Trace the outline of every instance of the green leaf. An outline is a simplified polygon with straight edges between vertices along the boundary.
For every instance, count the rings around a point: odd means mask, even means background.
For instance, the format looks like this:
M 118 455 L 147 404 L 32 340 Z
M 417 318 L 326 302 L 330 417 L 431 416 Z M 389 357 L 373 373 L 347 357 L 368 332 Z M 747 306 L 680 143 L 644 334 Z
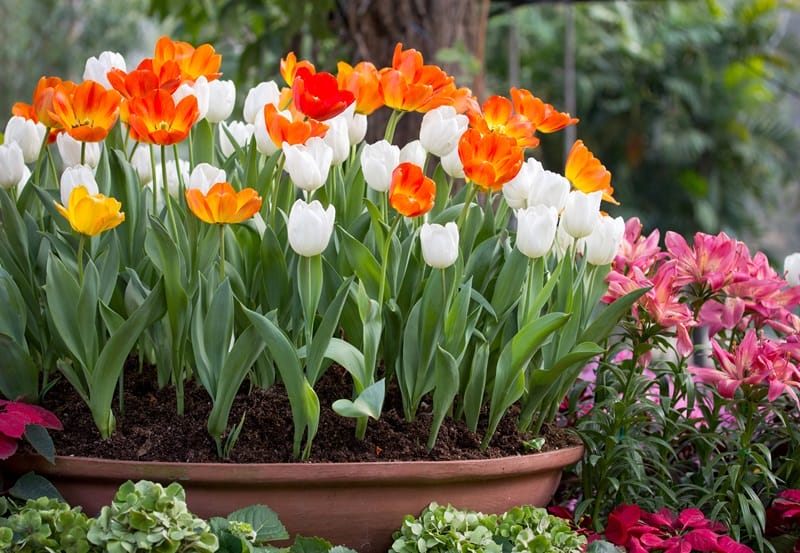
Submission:
M 467 425 L 474 433 L 477 429 L 480 414 L 484 404 L 483 400 L 486 384 L 488 363 L 490 352 L 490 347 L 488 343 L 484 341 L 477 345 L 474 352 L 471 363 L 469 376 L 464 392 L 464 412 Z
M 433 449 L 443 420 L 451 407 L 459 389 L 459 380 L 458 365 L 454 357 L 439 345 L 437 349 L 434 368 L 436 384 L 434 390 L 431 428 L 427 445 L 429 451 Z
M 332 406 L 333 410 L 339 415 L 352 418 L 369 417 L 378 420 L 382 410 L 385 394 L 385 379 L 380 380 L 369 386 L 361 392 L 355 400 L 340 399 L 334 402 Z
M 25 428 L 25 438 L 37 452 L 52 464 L 54 464 L 55 448 L 51 437 L 46 428 L 36 424 L 28 424 Z
M 580 334 L 579 339 L 582 342 L 590 342 L 599 343 L 604 341 L 613 331 L 617 324 L 631 308 L 634 303 L 651 288 L 643 288 L 631 292 L 619 298 L 607 306 L 597 318 L 593 321 L 591 325 Z
M 341 284 L 334 298 L 328 306 L 308 348 L 308 353 L 306 363 L 307 377 L 313 386 L 321 375 L 321 366 L 333 334 L 339 329 L 339 322 L 344 304 L 352 281 L 352 276 Z M 322 276 L 321 272 L 319 277 L 321 285 Z
M 256 533 L 255 542 L 261 542 L 287 539 L 290 537 L 284 526 L 280 521 L 277 514 L 265 505 L 256 504 L 240 509 L 229 514 L 227 518 L 228 521 L 235 521 L 248 523 Z
M 338 226 L 340 233 L 340 245 L 348 264 L 353 272 L 363 284 L 371 298 L 377 298 L 380 290 L 380 283 L 382 276 L 380 264 L 366 246 L 342 228 Z
M 62 261 L 51 253 L 47 260 L 45 289 L 47 306 L 57 333 L 71 353 L 78 361 L 84 371 L 90 370 L 83 347 L 82 328 L 77 324 L 76 315 L 76 300 L 81 296 L 81 290 L 76 278 L 67 268 Z M 93 322 L 90 328 L 94 328 Z
M 25 342 L 18 343 L 5 334 L 0 334 L 0 374 L 0 394 L 11 400 L 22 399 L 35 400 L 39 394 L 39 368 L 35 365 L 28 352 L 24 347 Z
M 27 317 L 26 318 L 27 310 L 23 297 L 10 274 L 0 266 L 0 305 L 4 306 L 0 314 L 0 332 L 26 349 L 25 333 Z
M 192 137 L 190 144 L 192 149 L 194 164 L 204 163 L 214 164 L 214 130 L 211 123 L 205 119 L 201 119 L 191 129 Z
M 329 342 L 325 352 L 325 357 L 344 367 L 354 380 L 357 388 L 363 389 L 369 381 L 369 374 L 365 367 L 363 354 L 352 344 L 341 339 L 333 337 Z
M 310 538 L 297 535 L 288 553 L 328 553 L 333 544 L 322 538 L 316 537 Z
M 9 490 L 9 494 L 20 499 L 27 500 L 34 500 L 43 497 L 53 498 L 63 502 L 65 501 L 54 485 L 45 478 L 32 472 L 28 472 L 19 478 Z

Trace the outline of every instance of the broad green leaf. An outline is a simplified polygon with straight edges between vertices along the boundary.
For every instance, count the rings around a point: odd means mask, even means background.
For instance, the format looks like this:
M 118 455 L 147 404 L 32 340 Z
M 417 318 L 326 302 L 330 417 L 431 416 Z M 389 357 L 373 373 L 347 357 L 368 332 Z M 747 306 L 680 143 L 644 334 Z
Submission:
M 25 438 L 38 453 L 52 464 L 55 462 L 55 448 L 51 437 L 46 429 L 40 425 L 32 424 L 28 424 L 25 428 Z
M 252 505 L 233 512 L 227 516 L 227 521 L 235 521 L 248 523 L 256 533 L 254 541 L 259 542 L 288 539 L 290 537 L 284 526 L 280 521 L 277 514 L 265 505 Z
M 211 164 L 215 164 L 214 157 L 214 130 L 211 123 L 205 119 L 201 119 L 191 129 L 192 137 L 190 142 L 195 165 L 203 162 Z M 219 130 L 223 129 L 221 124 Z M 235 144 L 235 140 L 231 143 Z
M 47 306 L 56 331 L 72 355 L 78 360 L 83 370 L 88 370 L 89 366 L 83 348 L 82 330 L 76 321 L 76 301 L 80 296 L 81 292 L 77 279 L 58 258 L 51 254 L 47 261 L 45 290 Z M 90 328 L 94 328 L 93 322 Z
M 484 403 L 483 399 L 486 385 L 488 363 L 490 351 L 490 347 L 488 343 L 484 341 L 476 346 L 470 367 L 469 377 L 464 390 L 464 412 L 467 425 L 473 432 L 477 430 L 479 418 Z
M 0 377 L 0 394 L 12 401 L 21 398 L 32 401 L 37 399 L 39 395 L 39 368 L 35 365 L 28 352 L 24 347 L 24 342 L 19 343 L 5 334 L 0 334 Z
M 348 296 L 348 292 L 352 282 L 351 278 L 344 281 L 340 286 L 334 298 L 328 306 L 308 348 L 308 355 L 306 365 L 307 377 L 313 386 L 321 375 L 322 364 L 328 344 L 339 327 L 339 321 L 344 304 Z
M 631 292 L 619 298 L 604 308 L 602 312 L 579 337 L 580 342 L 590 342 L 599 343 L 604 341 L 613 331 L 617 324 L 631 308 L 636 301 L 650 289 L 648 288 L 643 288 Z
M 339 226 L 340 246 L 352 271 L 364 285 L 368 293 L 371 298 L 378 298 L 382 274 L 380 265 L 369 249 Z
M 32 472 L 28 472 L 20 477 L 7 492 L 14 497 L 25 500 L 29 499 L 34 500 L 42 497 L 46 497 L 56 499 L 60 501 L 65 501 L 54 485 L 45 478 Z
M 0 305 L 4 306 L 0 314 L 0 333 L 5 335 L 12 340 L 18 343 L 22 348 L 27 349 L 27 344 L 25 338 L 25 332 L 27 319 L 26 315 L 27 311 L 25 303 L 21 293 L 10 274 L 0 266 Z
M 353 379 L 357 388 L 363 389 L 369 381 L 369 374 L 366 369 L 364 363 L 364 356 L 357 348 L 350 343 L 338 338 L 332 337 L 328 344 L 324 356 L 346 369 Z
M 450 409 L 459 389 L 459 379 L 458 366 L 455 358 L 440 346 L 437 349 L 434 368 L 435 374 L 435 388 L 433 394 L 433 404 L 431 428 L 427 445 L 429 451 L 433 449 L 443 420 Z
M 385 383 L 384 379 L 380 379 L 362 391 L 355 400 L 340 399 L 334 402 L 332 406 L 333 410 L 339 415 L 352 418 L 366 417 L 370 417 L 375 420 L 379 419 L 381 413 L 385 395 Z

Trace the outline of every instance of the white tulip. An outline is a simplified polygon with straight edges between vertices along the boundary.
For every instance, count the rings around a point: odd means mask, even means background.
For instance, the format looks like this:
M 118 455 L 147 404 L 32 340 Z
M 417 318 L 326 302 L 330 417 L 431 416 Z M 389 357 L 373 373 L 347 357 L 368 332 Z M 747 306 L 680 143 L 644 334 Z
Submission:
M 19 191 L 24 186 L 30 176 L 30 170 L 25 163 L 22 150 L 16 142 L 10 142 L 0 145 L 0 188 L 9 189 L 15 188 Z
M 450 176 L 454 178 L 464 178 L 465 176 L 463 165 L 458 152 L 458 148 L 456 146 L 452 151 L 441 158 L 441 164 L 444 171 Z
M 400 163 L 409 162 L 420 167 L 424 167 L 427 155 L 426 151 L 422 146 L 419 140 L 414 140 L 405 145 L 400 151 Z
M 596 191 L 588 194 L 575 190 L 569 193 L 562 216 L 561 223 L 568 234 L 574 238 L 581 238 L 590 235 L 598 221 L 598 217 L 602 195 L 602 191 Z
M 243 111 L 243 118 L 245 122 L 256 125 L 257 119 L 263 119 L 263 109 L 266 104 L 271 103 L 277 107 L 280 100 L 280 91 L 275 81 L 260 82 L 257 86 L 249 90 L 246 96 Z
M 532 157 L 524 163 L 523 163 L 517 175 L 503 185 L 502 192 L 508 206 L 515 210 L 527 207 L 529 195 L 533 180 L 532 179 L 536 165 L 540 163 Z
M 144 185 L 152 181 L 152 169 L 150 152 L 146 145 L 140 145 L 136 149 L 130 161 L 132 167 L 139 177 L 140 183 Z
M 238 121 L 234 121 L 230 123 L 223 122 L 221 125 L 225 128 L 220 128 L 220 147 L 223 154 L 226 158 L 232 155 L 235 151 L 235 147 L 229 138 L 228 133 L 232 136 L 236 143 L 241 148 L 246 148 L 248 145 L 254 133 L 254 125 Z
M 215 184 L 221 182 L 227 182 L 226 173 L 224 170 L 213 166 L 207 163 L 199 163 L 192 171 L 189 178 L 187 188 L 202 190 L 203 195 L 207 194 L 208 190 Z
M 12 116 L 8 121 L 5 128 L 4 139 L 6 143 L 11 142 L 17 142 L 23 153 L 25 163 L 31 163 L 37 160 L 47 129 L 42 123 L 35 123 L 34 121 L 18 116 Z
M 549 252 L 553 244 L 555 238 L 558 220 L 558 213 L 554 207 L 539 204 L 522 209 L 515 210 L 517 220 L 517 226 L 516 247 L 526 256 L 533 259 L 541 257 Z
M 368 120 L 366 114 L 355 113 L 355 102 L 352 102 L 345 110 L 342 114 L 347 122 L 348 130 L 348 138 L 350 145 L 356 145 L 362 142 L 365 138 L 368 126 Z
M 622 242 L 625 230 L 625 223 L 622 217 L 613 218 L 609 216 L 601 216 L 595 228 L 584 240 L 586 251 L 586 258 L 588 263 L 598 266 L 607 265 L 613 261 Z
M 259 152 L 265 155 L 270 156 L 281 149 L 275 144 L 270 136 L 266 126 L 266 121 L 263 115 L 263 107 L 262 109 L 261 115 L 256 118 L 254 125 L 254 133 L 256 140 L 256 145 Z M 291 114 L 288 112 L 279 112 L 285 117 L 291 121 Z
M 559 259 L 563 258 L 576 241 L 565 229 L 563 223 L 563 215 L 557 227 L 554 245 L 554 251 Z M 578 246 L 580 246 L 580 241 L 578 241 Z
M 341 114 L 326 121 L 328 128 L 323 139 L 326 144 L 331 147 L 333 153 L 332 164 L 337 165 L 343 162 L 348 158 L 350 151 L 350 143 L 348 131 L 348 126 L 346 117 Z
M 120 53 L 109 51 L 104 51 L 98 57 L 92 56 L 86 60 L 83 76 L 83 80 L 92 80 L 98 82 L 107 89 L 113 89 L 107 77 L 108 72 L 112 69 L 119 69 L 127 73 L 127 66 L 124 58 Z
M 178 198 L 180 187 L 180 182 L 184 182 L 184 187 L 190 180 L 190 165 L 188 161 L 179 159 L 180 177 L 179 181 L 178 171 L 174 160 L 168 160 L 166 164 L 167 178 L 167 185 L 169 194 L 174 198 Z M 160 163 L 156 165 L 155 181 L 157 189 L 157 197 L 160 206 L 163 200 L 158 196 L 163 190 L 163 170 Z
M 282 148 L 285 158 L 284 168 L 289 174 L 292 180 L 297 187 L 310 192 L 324 186 L 331 166 L 334 151 L 320 137 L 311 137 L 305 144 L 291 145 L 284 143 Z
M 427 152 L 440 157 L 450 153 L 457 145 L 460 137 L 468 126 L 468 116 L 457 113 L 453 106 L 441 106 L 427 112 L 423 117 L 420 130 L 420 143 Z
M 373 144 L 366 144 L 362 149 L 360 161 L 363 175 L 368 186 L 374 190 L 381 192 L 387 191 L 391 185 L 392 173 L 400 162 L 400 147 L 391 144 L 385 140 L 381 140 Z
M 309 257 L 320 254 L 326 249 L 333 231 L 335 216 L 335 208 L 330 204 L 326 210 L 319 201 L 315 200 L 309 204 L 298 198 L 290 210 L 287 228 L 288 238 L 291 247 L 298 255 Z
M 435 268 L 442 269 L 449 267 L 456 261 L 459 251 L 459 234 L 457 225 L 453 222 L 449 222 L 444 225 L 423 223 L 420 232 L 420 239 L 423 258 L 428 265 Z
M 790 286 L 800 286 L 800 253 L 794 253 L 787 256 L 784 261 L 784 277 Z
M 193 96 L 197 99 L 198 113 L 198 120 L 205 118 L 209 109 L 210 93 L 209 84 L 205 76 L 201 76 L 195 80 L 193 84 L 184 83 L 179 86 L 172 95 L 175 104 L 187 96 Z
M 208 110 L 206 114 L 206 120 L 212 123 L 218 123 L 227 119 L 231 114 L 234 107 L 236 96 L 236 91 L 234 82 L 229 80 L 222 80 L 216 79 L 208 82 L 209 94 L 209 101 Z
M 56 140 L 58 150 L 64 165 L 69 166 L 78 165 L 82 163 L 96 169 L 99 162 L 100 154 L 100 142 L 88 142 L 84 143 L 76 140 L 66 133 L 58 133 Z M 81 158 L 82 148 L 84 151 L 84 158 L 82 162 Z
M 558 212 L 562 211 L 565 207 L 568 196 L 570 192 L 571 186 L 568 180 L 562 175 L 544 169 L 541 164 L 537 162 L 536 164 L 531 164 L 531 185 L 528 197 L 528 205 L 544 204 L 555 207 Z
M 65 169 L 60 179 L 60 197 L 62 206 L 68 206 L 71 193 L 73 189 L 81 185 L 86 187 L 90 195 L 99 193 L 99 189 L 94 176 L 93 169 L 86 165 L 76 165 Z

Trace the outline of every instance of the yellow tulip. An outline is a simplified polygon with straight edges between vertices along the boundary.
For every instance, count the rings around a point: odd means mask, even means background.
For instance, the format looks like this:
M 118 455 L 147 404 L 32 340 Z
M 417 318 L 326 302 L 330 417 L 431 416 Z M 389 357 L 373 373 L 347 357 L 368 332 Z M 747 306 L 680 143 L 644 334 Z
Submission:
M 87 236 L 93 236 L 117 226 L 125 220 L 125 214 L 120 212 L 121 204 L 118 200 L 101 194 L 89 194 L 88 189 L 82 185 L 77 187 L 71 192 L 67 208 L 56 202 L 57 209 L 69 222 L 74 231 Z

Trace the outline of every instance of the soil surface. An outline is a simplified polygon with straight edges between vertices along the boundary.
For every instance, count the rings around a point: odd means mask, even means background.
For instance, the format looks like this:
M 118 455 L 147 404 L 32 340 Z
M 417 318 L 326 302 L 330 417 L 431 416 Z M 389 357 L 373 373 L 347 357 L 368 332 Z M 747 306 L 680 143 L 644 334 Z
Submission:
M 124 413 L 115 410 L 118 428 L 110 439 L 103 440 L 97 432 L 88 409 L 68 383 L 59 381 L 46 395 L 43 406 L 54 412 L 65 426 L 63 431 L 50 431 L 58 455 L 65 455 L 134 460 L 193 462 L 220 462 L 214 442 L 208 434 L 206 424 L 211 405 L 209 394 L 200 385 L 188 384 L 185 393 L 185 415 L 177 416 L 175 392 L 171 387 L 157 390 L 155 375 L 147 369 L 140 373 L 137 365 L 130 363 L 125 375 Z M 404 420 L 399 395 L 395 386 L 388 386 L 384 410 L 379 421 L 370 420 L 364 441 L 355 438 L 355 421 L 335 414 L 329 406 L 337 399 L 352 397 L 351 378 L 341 369 L 332 366 L 315 387 L 322 407 L 319 429 L 312 446 L 310 462 L 359 462 L 415 460 L 481 459 L 529 453 L 522 443 L 533 436 L 517 432 L 513 410 L 503 419 L 488 448 L 481 451 L 480 445 L 486 421 L 482 420 L 477 434 L 469 431 L 464 422 L 447 417 L 443 423 L 435 448 L 429 452 L 426 447 L 430 426 L 429 404 L 424 402 L 415 421 L 409 423 Z M 282 386 L 278 384 L 269 389 L 243 389 L 236 398 L 229 420 L 229 428 L 245 416 L 244 426 L 228 460 L 233 463 L 276 462 L 298 462 L 292 456 L 293 427 L 289 402 Z M 580 443 L 574 435 L 562 428 L 548 427 L 541 434 L 545 439 L 543 450 L 557 449 Z

